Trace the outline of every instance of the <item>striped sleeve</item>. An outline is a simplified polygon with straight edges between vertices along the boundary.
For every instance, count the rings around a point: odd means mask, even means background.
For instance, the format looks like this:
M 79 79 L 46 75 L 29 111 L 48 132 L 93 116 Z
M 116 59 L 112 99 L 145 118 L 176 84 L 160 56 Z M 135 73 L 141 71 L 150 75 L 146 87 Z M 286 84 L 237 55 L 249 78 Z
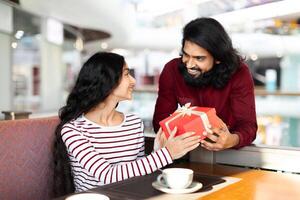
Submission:
M 136 176 L 146 175 L 155 171 L 159 168 L 163 167 L 173 162 L 169 152 L 166 148 L 163 148 L 145 157 L 145 156 L 130 162 L 114 164 L 110 164 L 95 148 L 89 139 L 78 130 L 65 125 L 61 132 L 62 138 L 64 142 L 70 155 L 74 157 L 81 167 L 88 171 L 89 174 L 94 177 L 99 181 L 107 184 L 122 180 Z M 141 155 L 143 153 L 138 153 Z
M 139 152 L 137 156 L 140 158 L 140 157 L 144 157 L 145 155 L 145 138 L 143 138 L 143 145 Z M 141 121 L 141 132 L 144 133 L 144 125 Z

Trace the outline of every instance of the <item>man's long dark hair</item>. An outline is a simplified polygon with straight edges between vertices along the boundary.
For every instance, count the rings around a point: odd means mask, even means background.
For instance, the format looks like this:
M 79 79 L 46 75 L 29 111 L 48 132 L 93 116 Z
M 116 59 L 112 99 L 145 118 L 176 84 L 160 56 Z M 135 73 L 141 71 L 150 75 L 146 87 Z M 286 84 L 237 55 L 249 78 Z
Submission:
M 201 74 L 201 76 L 197 78 L 194 78 L 188 73 L 184 63 L 181 61 L 179 68 L 185 79 L 187 83 L 191 84 L 193 86 L 212 86 L 215 88 L 223 88 L 240 65 L 242 59 L 238 52 L 233 48 L 231 39 L 230 38 L 223 27 L 219 22 L 214 19 L 210 18 L 198 18 L 193 20 L 186 25 L 183 30 L 182 51 L 184 47 L 185 41 L 189 41 L 194 43 L 207 50 L 213 57 L 215 61 L 220 61 L 220 64 L 215 63 L 212 69 L 205 73 Z
M 77 80 L 74 87 L 69 95 L 65 106 L 61 108 L 59 112 L 60 122 L 56 129 L 55 133 L 56 137 L 54 145 L 54 193 L 55 197 L 61 196 L 75 191 L 74 183 L 67 150 L 61 136 L 61 132 L 63 125 L 89 111 L 107 98 L 114 88 L 118 86 L 120 80 L 122 75 L 123 67 L 125 63 L 124 57 L 117 54 L 104 52 L 100 52 L 95 54 L 85 62 L 79 73 Z

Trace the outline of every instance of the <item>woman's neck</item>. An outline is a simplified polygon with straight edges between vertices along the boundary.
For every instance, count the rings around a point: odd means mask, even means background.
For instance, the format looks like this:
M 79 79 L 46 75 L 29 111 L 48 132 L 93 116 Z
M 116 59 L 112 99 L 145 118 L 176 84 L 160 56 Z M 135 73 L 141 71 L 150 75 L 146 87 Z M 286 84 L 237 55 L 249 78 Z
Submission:
M 115 126 L 121 124 L 124 118 L 123 114 L 115 110 L 116 106 L 118 102 L 116 101 L 111 100 L 107 99 L 107 100 L 101 103 L 93 109 L 87 113 L 85 115 L 86 118 L 100 125 L 105 126 Z

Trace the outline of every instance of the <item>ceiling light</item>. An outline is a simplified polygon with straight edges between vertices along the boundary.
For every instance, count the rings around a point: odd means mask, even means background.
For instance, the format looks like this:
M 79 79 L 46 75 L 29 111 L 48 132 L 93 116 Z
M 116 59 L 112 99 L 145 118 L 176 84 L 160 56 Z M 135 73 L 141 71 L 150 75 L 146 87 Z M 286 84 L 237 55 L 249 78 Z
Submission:
M 24 33 L 24 31 L 22 30 L 18 30 L 15 35 L 16 40 L 17 39 L 21 39 L 23 37 Z
M 250 55 L 251 60 L 255 61 L 256 59 L 257 61 L 258 57 L 256 54 L 251 54 L 253 55 Z
M 107 49 L 108 48 L 108 44 L 106 42 L 102 42 L 101 45 L 102 50 L 103 49 Z
M 12 42 L 11 47 L 15 49 L 16 47 L 17 49 L 17 44 L 18 46 L 17 42 Z
M 75 42 L 75 47 L 78 51 L 82 51 L 83 49 L 83 40 L 79 37 L 78 37 Z

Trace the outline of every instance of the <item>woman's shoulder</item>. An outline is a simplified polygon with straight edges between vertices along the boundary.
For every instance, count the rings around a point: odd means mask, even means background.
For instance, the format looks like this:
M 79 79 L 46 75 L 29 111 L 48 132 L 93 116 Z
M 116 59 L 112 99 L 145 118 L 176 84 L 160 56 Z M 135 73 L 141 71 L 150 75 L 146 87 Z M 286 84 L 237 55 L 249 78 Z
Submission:
M 78 130 L 87 123 L 82 116 L 79 116 L 78 118 L 70 120 L 69 122 L 65 123 L 62 127 L 62 129 L 69 129 Z
M 126 114 L 125 115 L 125 120 L 123 124 L 122 125 L 123 128 L 128 129 L 128 128 L 133 130 L 134 129 L 138 129 L 142 128 L 143 130 L 144 124 L 141 118 L 141 116 L 140 118 L 137 114 L 133 113 L 128 113 Z
M 141 122 L 142 120 L 141 119 L 137 114 L 133 113 L 124 113 L 125 119 L 125 123 L 128 122 L 136 121 L 137 122 Z

